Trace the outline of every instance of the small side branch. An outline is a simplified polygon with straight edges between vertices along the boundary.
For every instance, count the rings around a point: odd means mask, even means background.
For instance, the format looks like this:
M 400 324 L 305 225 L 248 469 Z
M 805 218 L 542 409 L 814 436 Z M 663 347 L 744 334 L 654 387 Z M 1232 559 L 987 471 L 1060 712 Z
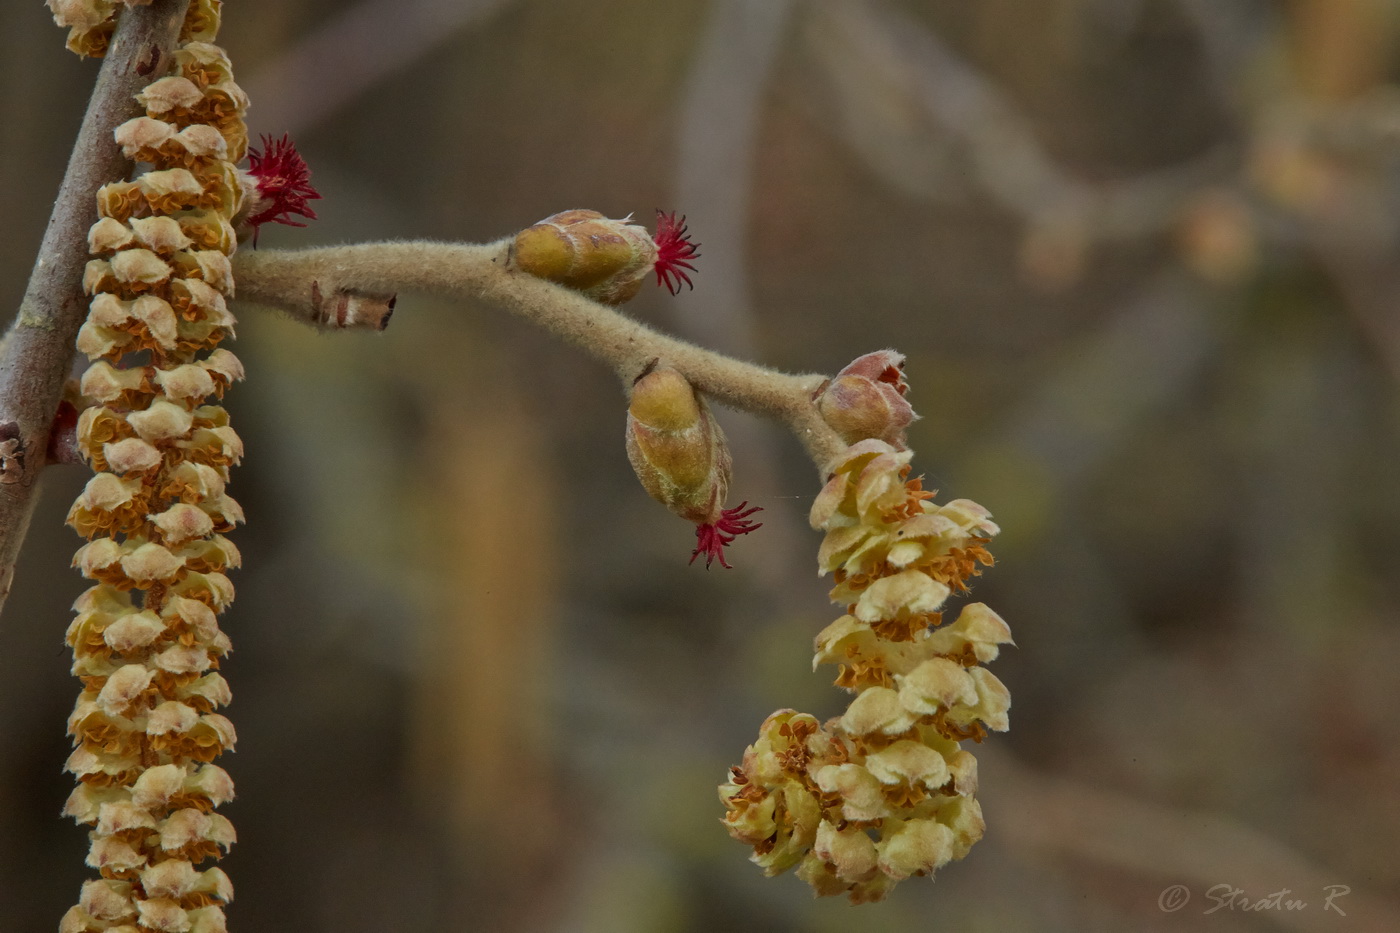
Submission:
M 794 432 L 820 470 L 846 446 L 818 414 L 812 397 L 825 379 L 819 375 L 789 375 L 719 354 L 655 331 L 618 312 L 567 289 L 506 268 L 506 241 L 483 245 L 451 244 L 421 241 L 364 244 L 297 251 L 243 251 L 233 259 L 240 300 L 277 308 L 310 323 L 325 323 L 326 310 L 346 296 L 380 296 L 381 303 L 401 291 L 418 291 L 459 299 L 473 299 L 496 305 L 571 343 L 613 368 L 628 386 L 659 358 L 680 371 L 696 388 L 726 405 L 779 420 Z
M 129 166 L 114 140 L 113 129 L 141 112 L 134 98 L 150 81 L 163 76 L 190 0 L 156 0 L 149 5 L 123 11 L 104 59 L 21 305 L 0 353 L 0 431 L 9 435 L 4 471 L 0 471 L 0 609 L 10 589 L 15 561 L 36 501 L 36 489 L 64 382 L 72 363 L 74 339 L 85 315 L 86 305 L 81 285 L 83 269 L 88 258 L 87 231 L 96 220 L 96 192 L 102 184 L 125 177 Z

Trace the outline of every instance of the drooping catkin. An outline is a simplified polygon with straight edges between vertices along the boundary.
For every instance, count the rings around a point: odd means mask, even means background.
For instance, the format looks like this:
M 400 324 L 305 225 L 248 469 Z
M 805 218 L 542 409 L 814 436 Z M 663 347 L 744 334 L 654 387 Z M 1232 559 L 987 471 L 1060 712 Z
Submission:
M 856 694 L 844 714 L 823 724 L 810 715 L 782 709 L 771 715 L 720 792 L 729 834 L 754 848 L 752 859 L 772 876 L 793 867 L 818 895 L 846 894 L 855 903 L 881 900 L 897 882 L 912 875 L 930 875 L 950 861 L 962 858 L 985 831 L 978 799 L 976 760 L 960 743 L 1008 727 L 1009 693 L 985 667 L 1011 639 L 1007 625 L 983 603 L 965 604 L 955 620 L 944 625 L 941 609 L 991 558 L 984 545 L 998 530 L 984 509 L 964 499 L 937 506 L 918 480 L 908 480 L 910 453 L 877 439 L 854 443 L 836 463 L 810 514 L 813 526 L 827 533 L 819 552 L 820 570 L 835 573 L 832 599 L 848 612 L 816 636 L 814 665 L 838 664 L 836 685 Z
M 246 154 L 245 99 L 223 51 L 211 43 L 218 28 L 218 0 L 193 0 L 184 23 L 171 75 L 155 80 L 139 98 L 147 113 L 118 127 L 115 135 L 126 156 L 146 169 L 131 181 L 113 181 L 98 192 L 99 220 L 91 229 L 84 287 L 92 299 L 78 338 L 78 349 L 92 361 L 80 385 L 91 405 L 79 416 L 78 445 L 96 472 L 70 511 L 69 523 L 89 540 L 73 562 L 95 584 L 78 599 L 67 637 L 83 689 L 68 725 L 76 747 L 66 766 L 80 781 L 64 811 L 92 828 L 88 864 L 99 872 L 61 922 L 62 933 L 105 930 L 213 933 L 224 930 L 223 907 L 233 895 L 224 871 L 199 865 L 222 854 L 236 839 L 231 823 L 213 809 L 233 797 L 233 781 L 213 760 L 236 742 L 233 726 L 218 710 L 230 701 L 230 689 L 217 669 L 231 646 L 217 619 L 234 595 L 225 571 L 240 564 L 239 552 L 223 534 L 243 519 L 239 505 L 224 492 L 230 469 L 242 456 L 242 445 L 218 399 L 244 372 L 236 356 L 218 345 L 234 331 L 226 300 L 234 292 L 229 257 L 236 247 L 233 223 L 245 197 L 235 163 Z M 71 27 L 70 48 L 101 55 L 120 7 L 104 0 L 52 0 L 57 21 Z

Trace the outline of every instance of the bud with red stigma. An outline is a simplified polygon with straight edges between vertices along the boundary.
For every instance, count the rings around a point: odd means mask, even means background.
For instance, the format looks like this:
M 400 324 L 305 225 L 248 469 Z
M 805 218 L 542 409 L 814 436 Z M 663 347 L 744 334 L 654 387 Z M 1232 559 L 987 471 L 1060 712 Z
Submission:
M 317 216 L 308 202 L 322 197 L 310 183 L 310 170 L 288 135 L 279 139 L 263 135 L 261 148 L 253 147 L 248 151 L 249 167 L 246 172 L 252 183 L 251 199 L 243 222 L 252 228 L 255 247 L 260 226 L 269 222 L 304 228 L 307 224 L 292 218 L 294 214 L 313 221 Z
M 648 273 L 655 270 L 658 283 L 677 293 L 681 282 L 692 284 L 687 272 L 696 271 L 690 261 L 699 255 L 687 236 L 683 217 L 676 223 L 674 214 L 658 213 L 658 228 L 655 237 L 628 218 L 612 219 L 592 210 L 569 210 L 552 215 L 516 234 L 510 246 L 507 262 L 509 267 L 568 287 L 604 304 L 619 305 L 635 297 Z
M 678 370 L 664 364 L 656 364 L 633 384 L 628 412 L 626 444 L 629 459 L 646 492 L 676 514 L 697 525 L 697 546 L 691 560 L 705 552 L 707 567 L 716 557 L 727 568 L 722 549 L 737 537 L 760 527 L 747 519 L 759 509 L 742 506 L 724 509 L 731 473 L 731 460 L 724 435 L 707 404 Z
M 883 440 L 899 449 L 906 449 L 904 430 L 918 417 L 905 397 L 909 387 L 903 376 L 904 355 L 893 350 L 882 350 L 865 354 L 849 364 L 823 386 L 815 401 L 823 418 L 848 445 L 869 439 Z

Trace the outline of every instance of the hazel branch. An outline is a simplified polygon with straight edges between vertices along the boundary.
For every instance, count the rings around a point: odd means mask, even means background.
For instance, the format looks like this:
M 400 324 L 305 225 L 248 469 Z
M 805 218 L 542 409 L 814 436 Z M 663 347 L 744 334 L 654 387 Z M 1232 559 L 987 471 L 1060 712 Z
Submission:
M 121 14 L 101 68 L 22 302 L 0 354 L 0 504 L 0 609 L 10 589 L 16 559 L 36 502 L 37 478 L 42 468 L 62 389 L 72 361 L 75 336 L 86 312 L 81 273 L 89 256 L 86 233 L 97 218 L 96 195 L 100 185 L 126 176 L 128 165 L 112 134 L 118 125 L 142 113 L 134 96 L 153 80 L 163 76 L 190 0 L 156 0 L 148 6 L 131 7 Z
M 421 241 L 373 243 L 295 251 L 242 251 L 233 258 L 239 300 L 274 307 L 305 321 L 325 325 L 327 307 L 353 296 L 357 301 L 388 303 L 399 291 L 418 291 L 450 298 L 479 300 L 503 308 L 574 345 L 610 366 L 628 386 L 659 359 L 681 372 L 696 389 L 729 406 L 778 420 L 796 435 L 821 471 L 847 446 L 818 412 L 813 397 L 826 378 L 818 374 L 791 375 L 743 362 L 663 334 L 571 290 L 507 268 L 507 240 L 481 245 Z

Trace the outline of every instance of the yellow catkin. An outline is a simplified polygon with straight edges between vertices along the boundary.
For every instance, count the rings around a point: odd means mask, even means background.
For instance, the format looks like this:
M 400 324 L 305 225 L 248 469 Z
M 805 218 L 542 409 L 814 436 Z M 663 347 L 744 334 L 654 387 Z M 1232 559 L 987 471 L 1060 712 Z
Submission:
M 182 30 L 173 73 L 155 82 L 139 98 L 147 112 L 115 132 L 127 156 L 150 167 L 131 182 L 114 182 L 102 188 L 84 283 L 92 301 L 77 347 L 93 361 L 81 384 L 92 405 L 80 415 L 77 442 L 96 472 L 70 512 L 69 523 L 89 540 L 73 561 L 96 584 L 79 597 L 67 638 L 83 688 L 68 725 L 76 747 L 66 766 L 79 782 L 64 811 L 92 828 L 88 864 L 99 872 L 61 921 L 61 933 L 108 930 L 220 933 L 233 888 L 221 869 L 200 864 L 219 857 L 236 839 L 231 823 L 213 810 L 233 796 L 232 780 L 213 760 L 236 742 L 232 723 L 216 711 L 230 701 L 230 690 L 217 668 L 231 647 L 217 620 L 234 595 L 226 571 L 239 565 L 238 549 L 223 535 L 243 519 L 240 507 L 224 492 L 230 468 L 241 458 L 242 445 L 218 399 L 243 370 L 235 355 L 218 345 L 234 331 L 226 300 L 234 291 L 228 255 L 236 248 L 231 223 L 244 198 L 233 163 L 246 150 L 245 97 L 233 80 L 227 56 L 213 42 L 218 24 L 218 0 L 193 0 Z M 90 54 L 101 52 L 116 9 L 104 0 L 74 0 L 54 8 L 70 18 L 71 45 Z
M 1007 728 L 1009 696 L 1003 684 L 984 667 L 1012 637 L 1005 623 L 982 603 L 965 604 L 954 621 L 944 622 L 943 606 L 991 559 L 983 544 L 999 530 L 982 507 L 964 499 L 937 506 L 917 481 L 907 480 L 910 454 L 880 440 L 864 440 L 847 449 L 812 507 L 811 524 L 826 533 L 819 555 L 820 570 L 835 573 L 832 599 L 848 612 L 817 635 L 815 663 L 838 665 L 836 684 L 856 695 L 844 714 L 823 724 L 810 715 L 782 709 L 770 716 L 720 792 L 729 834 L 754 848 L 752 860 L 772 876 L 793 867 L 818 895 L 845 894 L 855 903 L 881 900 L 900 879 L 931 874 L 948 862 L 962 858 L 983 833 L 975 759 L 961 744 Z

